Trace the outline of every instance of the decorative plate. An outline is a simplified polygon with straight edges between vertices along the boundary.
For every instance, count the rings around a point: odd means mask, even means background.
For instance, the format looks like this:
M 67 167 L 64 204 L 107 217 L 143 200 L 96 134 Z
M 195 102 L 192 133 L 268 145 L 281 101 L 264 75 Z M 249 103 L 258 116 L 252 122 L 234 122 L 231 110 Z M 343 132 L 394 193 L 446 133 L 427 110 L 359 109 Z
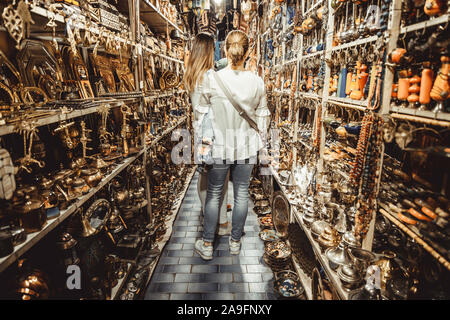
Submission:
M 260 230 L 259 237 L 264 241 L 276 241 L 280 239 L 280 237 L 278 233 L 275 230 L 271 229 L 265 229 L 261 231 Z
M 281 271 L 276 274 L 277 279 L 274 283 L 274 288 L 275 292 L 285 298 L 294 298 L 298 297 L 304 293 L 304 289 L 299 280 L 297 275 L 291 271 Z
M 268 216 L 263 216 L 258 218 L 260 225 L 261 225 L 265 227 L 273 227 L 273 223 L 272 218 L 269 214 Z

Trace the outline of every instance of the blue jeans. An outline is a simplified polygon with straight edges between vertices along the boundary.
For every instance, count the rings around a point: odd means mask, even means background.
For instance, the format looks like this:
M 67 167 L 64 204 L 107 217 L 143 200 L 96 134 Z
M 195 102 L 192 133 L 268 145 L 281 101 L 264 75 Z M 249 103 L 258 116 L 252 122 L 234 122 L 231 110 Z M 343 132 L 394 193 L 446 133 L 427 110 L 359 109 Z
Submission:
M 219 214 L 219 208 L 222 191 L 228 172 L 231 168 L 231 172 L 233 181 L 234 203 L 232 215 L 232 225 L 231 236 L 232 240 L 237 241 L 241 239 L 243 230 L 248 212 L 249 190 L 250 179 L 254 164 L 213 164 L 212 168 L 208 169 L 208 187 L 205 208 L 204 223 L 203 240 L 207 242 L 213 242 Z

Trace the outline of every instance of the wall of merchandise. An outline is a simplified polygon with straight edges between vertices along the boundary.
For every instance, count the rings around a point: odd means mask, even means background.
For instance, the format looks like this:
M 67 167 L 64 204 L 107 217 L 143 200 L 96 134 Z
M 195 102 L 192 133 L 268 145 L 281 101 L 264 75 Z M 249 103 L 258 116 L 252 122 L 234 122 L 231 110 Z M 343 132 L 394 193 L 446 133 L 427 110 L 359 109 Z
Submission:
M 450 263 L 449 248 L 449 131 L 450 124 L 448 62 L 449 49 L 448 34 L 449 11 L 446 1 L 408 1 L 386 0 L 350 1 L 294 0 L 290 1 L 262 1 L 263 12 L 259 32 L 260 36 L 259 69 L 265 80 L 273 115 L 272 128 L 280 129 L 280 155 L 272 164 L 273 177 L 261 176 L 261 188 L 271 197 L 273 222 L 279 232 L 286 235 L 291 246 L 298 275 L 309 299 L 445 299 L 449 297 L 448 287 Z M 365 283 L 366 271 L 371 264 L 379 265 L 381 272 L 381 291 Z
M 176 143 L 171 138 L 175 128 L 190 128 L 189 96 L 180 86 L 184 68 L 185 25 L 178 2 L 158 1 L 0 1 L 2 20 L 0 35 L 0 208 L 0 297 L 24 299 L 138 299 L 147 284 L 158 260 L 160 251 L 170 235 L 172 221 L 195 170 L 192 166 L 175 166 L 170 160 L 170 152 Z M 66 285 L 68 266 L 78 266 L 81 271 L 80 290 L 70 290 Z M 79 289 L 75 279 L 74 288 Z

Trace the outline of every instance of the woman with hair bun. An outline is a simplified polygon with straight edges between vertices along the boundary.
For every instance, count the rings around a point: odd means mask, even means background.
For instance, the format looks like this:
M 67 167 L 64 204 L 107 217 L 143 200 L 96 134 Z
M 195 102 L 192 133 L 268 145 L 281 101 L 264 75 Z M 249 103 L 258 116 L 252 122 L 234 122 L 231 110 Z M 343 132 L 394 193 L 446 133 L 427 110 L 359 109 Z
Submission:
M 201 84 L 203 101 L 201 105 L 193 101 L 193 107 L 196 112 L 208 114 L 214 131 L 214 140 L 212 146 L 212 157 L 215 161 L 208 170 L 208 187 L 205 208 L 203 237 L 195 243 L 195 250 L 204 260 L 211 260 L 213 256 L 213 248 L 214 234 L 218 217 L 221 194 L 227 176 L 230 170 L 233 182 L 234 199 L 231 235 L 229 242 L 231 254 L 236 255 L 240 254 L 241 240 L 248 211 L 250 177 L 259 151 L 265 147 L 259 132 L 267 132 L 270 116 L 267 106 L 264 83 L 262 79 L 254 73 L 245 69 L 245 62 L 250 53 L 248 36 L 241 31 L 231 31 L 225 41 L 225 51 L 229 66 L 217 72 L 211 71 L 205 73 Z

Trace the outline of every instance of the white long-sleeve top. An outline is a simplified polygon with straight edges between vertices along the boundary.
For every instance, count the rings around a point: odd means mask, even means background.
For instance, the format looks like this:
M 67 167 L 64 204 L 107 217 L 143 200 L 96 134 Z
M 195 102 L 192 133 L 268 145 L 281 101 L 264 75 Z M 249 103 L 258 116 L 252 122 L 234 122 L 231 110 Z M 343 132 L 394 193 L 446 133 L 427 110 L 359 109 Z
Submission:
M 191 95 L 191 99 L 194 112 L 194 130 L 197 137 L 202 136 L 205 114 L 208 114 L 214 134 L 213 150 L 212 154 L 213 158 L 232 161 L 249 159 L 257 156 L 258 152 L 265 146 L 259 134 L 240 116 L 217 83 L 214 77 L 212 69 L 204 74 L 202 81 Z M 236 101 L 258 125 L 260 131 L 266 133 L 270 122 L 270 112 L 267 105 L 264 82 L 260 77 L 250 71 L 237 71 L 228 67 L 218 72 L 219 76 L 234 96 Z

